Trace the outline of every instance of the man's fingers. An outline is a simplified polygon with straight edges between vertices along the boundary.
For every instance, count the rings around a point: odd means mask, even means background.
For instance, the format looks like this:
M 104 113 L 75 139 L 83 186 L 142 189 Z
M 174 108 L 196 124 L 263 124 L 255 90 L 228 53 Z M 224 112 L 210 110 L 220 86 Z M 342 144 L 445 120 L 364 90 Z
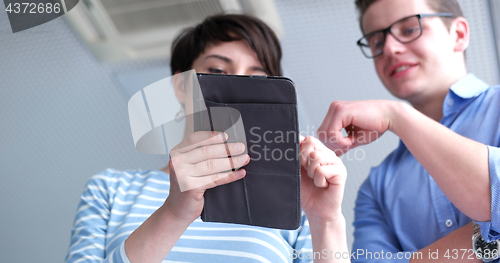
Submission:
M 345 120 L 346 116 L 343 116 L 343 112 L 346 112 L 345 108 L 347 104 L 346 102 L 334 101 L 330 106 L 326 116 L 319 128 L 318 127 L 317 135 L 320 141 L 324 143 L 327 147 L 333 150 L 339 150 L 339 149 L 343 152 L 346 148 L 352 147 L 352 143 L 348 137 L 344 137 L 342 133 L 342 129 L 350 125 L 352 120 L 346 119 Z
M 337 102 L 335 101 L 331 103 L 326 115 L 322 123 L 318 129 L 318 137 L 321 130 L 323 133 L 323 131 L 327 132 L 336 110 L 337 104 Z M 320 137 L 320 141 L 324 139 Z
M 215 159 L 222 158 L 230 156 L 236 156 L 242 154 L 245 150 L 245 145 L 241 142 L 237 143 L 228 143 L 212 145 L 207 145 L 194 149 L 186 154 L 186 163 L 194 164 L 211 159 Z
M 326 144 L 327 141 L 331 141 L 332 136 L 336 137 L 340 134 L 342 137 L 341 131 L 343 127 L 338 127 L 342 125 L 342 120 L 340 115 L 341 113 L 341 106 L 345 104 L 345 102 L 337 101 L 332 102 L 324 119 L 322 123 L 318 129 L 317 134 L 319 139 Z

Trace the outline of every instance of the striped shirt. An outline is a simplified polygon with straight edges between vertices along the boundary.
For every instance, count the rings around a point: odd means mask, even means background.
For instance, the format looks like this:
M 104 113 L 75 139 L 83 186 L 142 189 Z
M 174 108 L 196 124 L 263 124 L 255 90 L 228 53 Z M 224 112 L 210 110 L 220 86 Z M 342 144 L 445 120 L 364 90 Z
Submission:
M 92 177 L 88 183 L 81 197 L 71 235 L 71 242 L 66 262 L 129 262 L 124 249 L 124 240 L 156 210 L 163 204 L 169 193 L 169 177 L 166 173 L 159 171 L 118 171 L 109 169 Z M 191 224 L 181 237 L 163 262 L 297 262 L 309 262 L 313 259 L 298 258 L 298 252 L 311 253 L 312 249 L 311 239 L 308 222 L 303 213 L 302 218 L 302 225 L 296 230 L 284 230 L 233 224 L 203 222 L 198 218 Z

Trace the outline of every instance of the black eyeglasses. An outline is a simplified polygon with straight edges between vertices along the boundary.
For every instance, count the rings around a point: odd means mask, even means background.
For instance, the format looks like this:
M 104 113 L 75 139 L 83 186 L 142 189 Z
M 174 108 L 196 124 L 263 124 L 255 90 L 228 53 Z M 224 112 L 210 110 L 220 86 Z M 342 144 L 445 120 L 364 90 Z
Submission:
M 422 29 L 421 18 L 426 17 L 449 17 L 453 19 L 454 15 L 450 13 L 438 13 L 434 14 L 418 14 L 406 17 L 397 21 L 384 29 L 373 32 L 363 36 L 357 43 L 364 55 L 368 58 L 374 58 L 382 55 L 387 33 L 390 33 L 398 42 L 405 44 L 416 40 L 422 35 L 423 27 Z

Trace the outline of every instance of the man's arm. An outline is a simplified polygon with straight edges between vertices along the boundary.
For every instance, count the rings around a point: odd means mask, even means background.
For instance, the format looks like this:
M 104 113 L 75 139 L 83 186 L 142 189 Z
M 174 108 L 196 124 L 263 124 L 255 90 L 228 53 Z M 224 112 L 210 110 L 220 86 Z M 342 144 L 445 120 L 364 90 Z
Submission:
M 419 250 L 423 256 L 422 258 L 415 258 L 410 260 L 410 263 L 427 262 L 435 262 L 435 263 L 455 261 L 459 260 L 461 262 L 474 262 L 481 263 L 482 261 L 476 258 L 476 256 L 472 249 L 471 239 L 473 232 L 473 228 L 472 223 L 470 223 L 454 231 L 428 246 Z
M 440 188 L 454 205 L 466 215 L 477 221 L 491 221 L 491 195 L 490 180 L 488 168 L 488 149 L 485 145 L 462 136 L 424 115 L 408 105 L 400 102 L 390 101 L 376 101 L 338 102 L 332 104 L 323 123 L 318 130 L 318 135 L 330 148 L 344 152 L 350 148 L 369 143 L 389 129 L 398 135 L 412 154 L 434 179 Z M 343 137 L 341 131 L 344 127 L 349 133 L 349 137 Z
M 410 259 L 409 255 L 412 255 L 413 251 L 403 251 L 398 238 L 392 226 L 389 225 L 381 209 L 381 205 L 377 202 L 375 192 L 370 183 L 369 179 L 367 179 L 361 186 L 359 190 L 354 211 L 355 217 L 353 224 L 355 229 L 354 232 L 354 241 L 351 254 L 352 258 L 352 262 L 359 263 L 378 262 L 388 260 L 392 262 L 407 263 Z
M 389 125 L 389 129 L 397 135 L 420 164 L 425 168 L 448 198 L 459 210 L 469 217 L 477 221 L 491 221 L 491 192 L 488 165 L 488 151 L 487 146 L 462 136 L 422 114 L 407 104 L 395 103 L 393 107 L 394 116 L 393 120 Z
M 473 232 L 472 224 L 470 223 L 454 231 L 431 244 L 417 251 L 409 251 L 402 248 L 398 237 L 384 216 L 368 179 L 360 188 L 356 201 L 354 226 L 355 226 L 354 236 L 355 238 L 352 251 L 354 257 L 352 259 L 353 262 L 379 262 L 384 260 L 394 262 L 410 262 L 414 263 L 421 262 L 446 262 L 450 260 L 456 261 L 479 262 L 472 250 L 472 244 L 471 239 Z

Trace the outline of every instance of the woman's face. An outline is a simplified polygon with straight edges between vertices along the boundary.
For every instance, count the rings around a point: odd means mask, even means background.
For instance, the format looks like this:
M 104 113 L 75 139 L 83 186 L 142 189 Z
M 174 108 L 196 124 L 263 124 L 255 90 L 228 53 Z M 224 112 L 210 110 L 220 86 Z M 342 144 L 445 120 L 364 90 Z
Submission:
M 194 60 L 192 67 L 197 73 L 228 74 L 233 75 L 267 75 L 265 70 L 259 61 L 256 54 L 245 41 L 241 40 L 242 41 L 223 42 L 220 44 L 209 46 L 199 57 Z M 186 98 L 192 98 L 192 90 L 183 88 L 191 86 L 180 83 L 175 83 L 174 87 L 177 98 L 181 104 L 185 106 L 186 113 L 190 113 L 192 103 L 193 102 Z
M 241 40 L 240 41 L 224 42 L 220 44 L 209 46 L 193 63 L 192 68 L 198 73 L 226 74 L 235 75 L 266 75 L 265 69 L 263 67 L 260 63 L 255 52 L 251 49 L 245 41 Z
M 256 54 L 245 41 L 233 41 L 209 46 L 193 63 L 192 68 L 198 73 L 226 74 L 235 75 L 267 75 L 265 70 L 259 61 Z M 184 106 L 186 114 L 192 114 L 192 84 L 176 83 L 178 84 L 174 84 L 175 93 L 180 103 Z M 191 126 L 190 121 L 186 122 L 187 128 L 186 130 L 190 130 Z M 191 80 L 191 78 L 178 78 L 178 80 L 186 79 Z

